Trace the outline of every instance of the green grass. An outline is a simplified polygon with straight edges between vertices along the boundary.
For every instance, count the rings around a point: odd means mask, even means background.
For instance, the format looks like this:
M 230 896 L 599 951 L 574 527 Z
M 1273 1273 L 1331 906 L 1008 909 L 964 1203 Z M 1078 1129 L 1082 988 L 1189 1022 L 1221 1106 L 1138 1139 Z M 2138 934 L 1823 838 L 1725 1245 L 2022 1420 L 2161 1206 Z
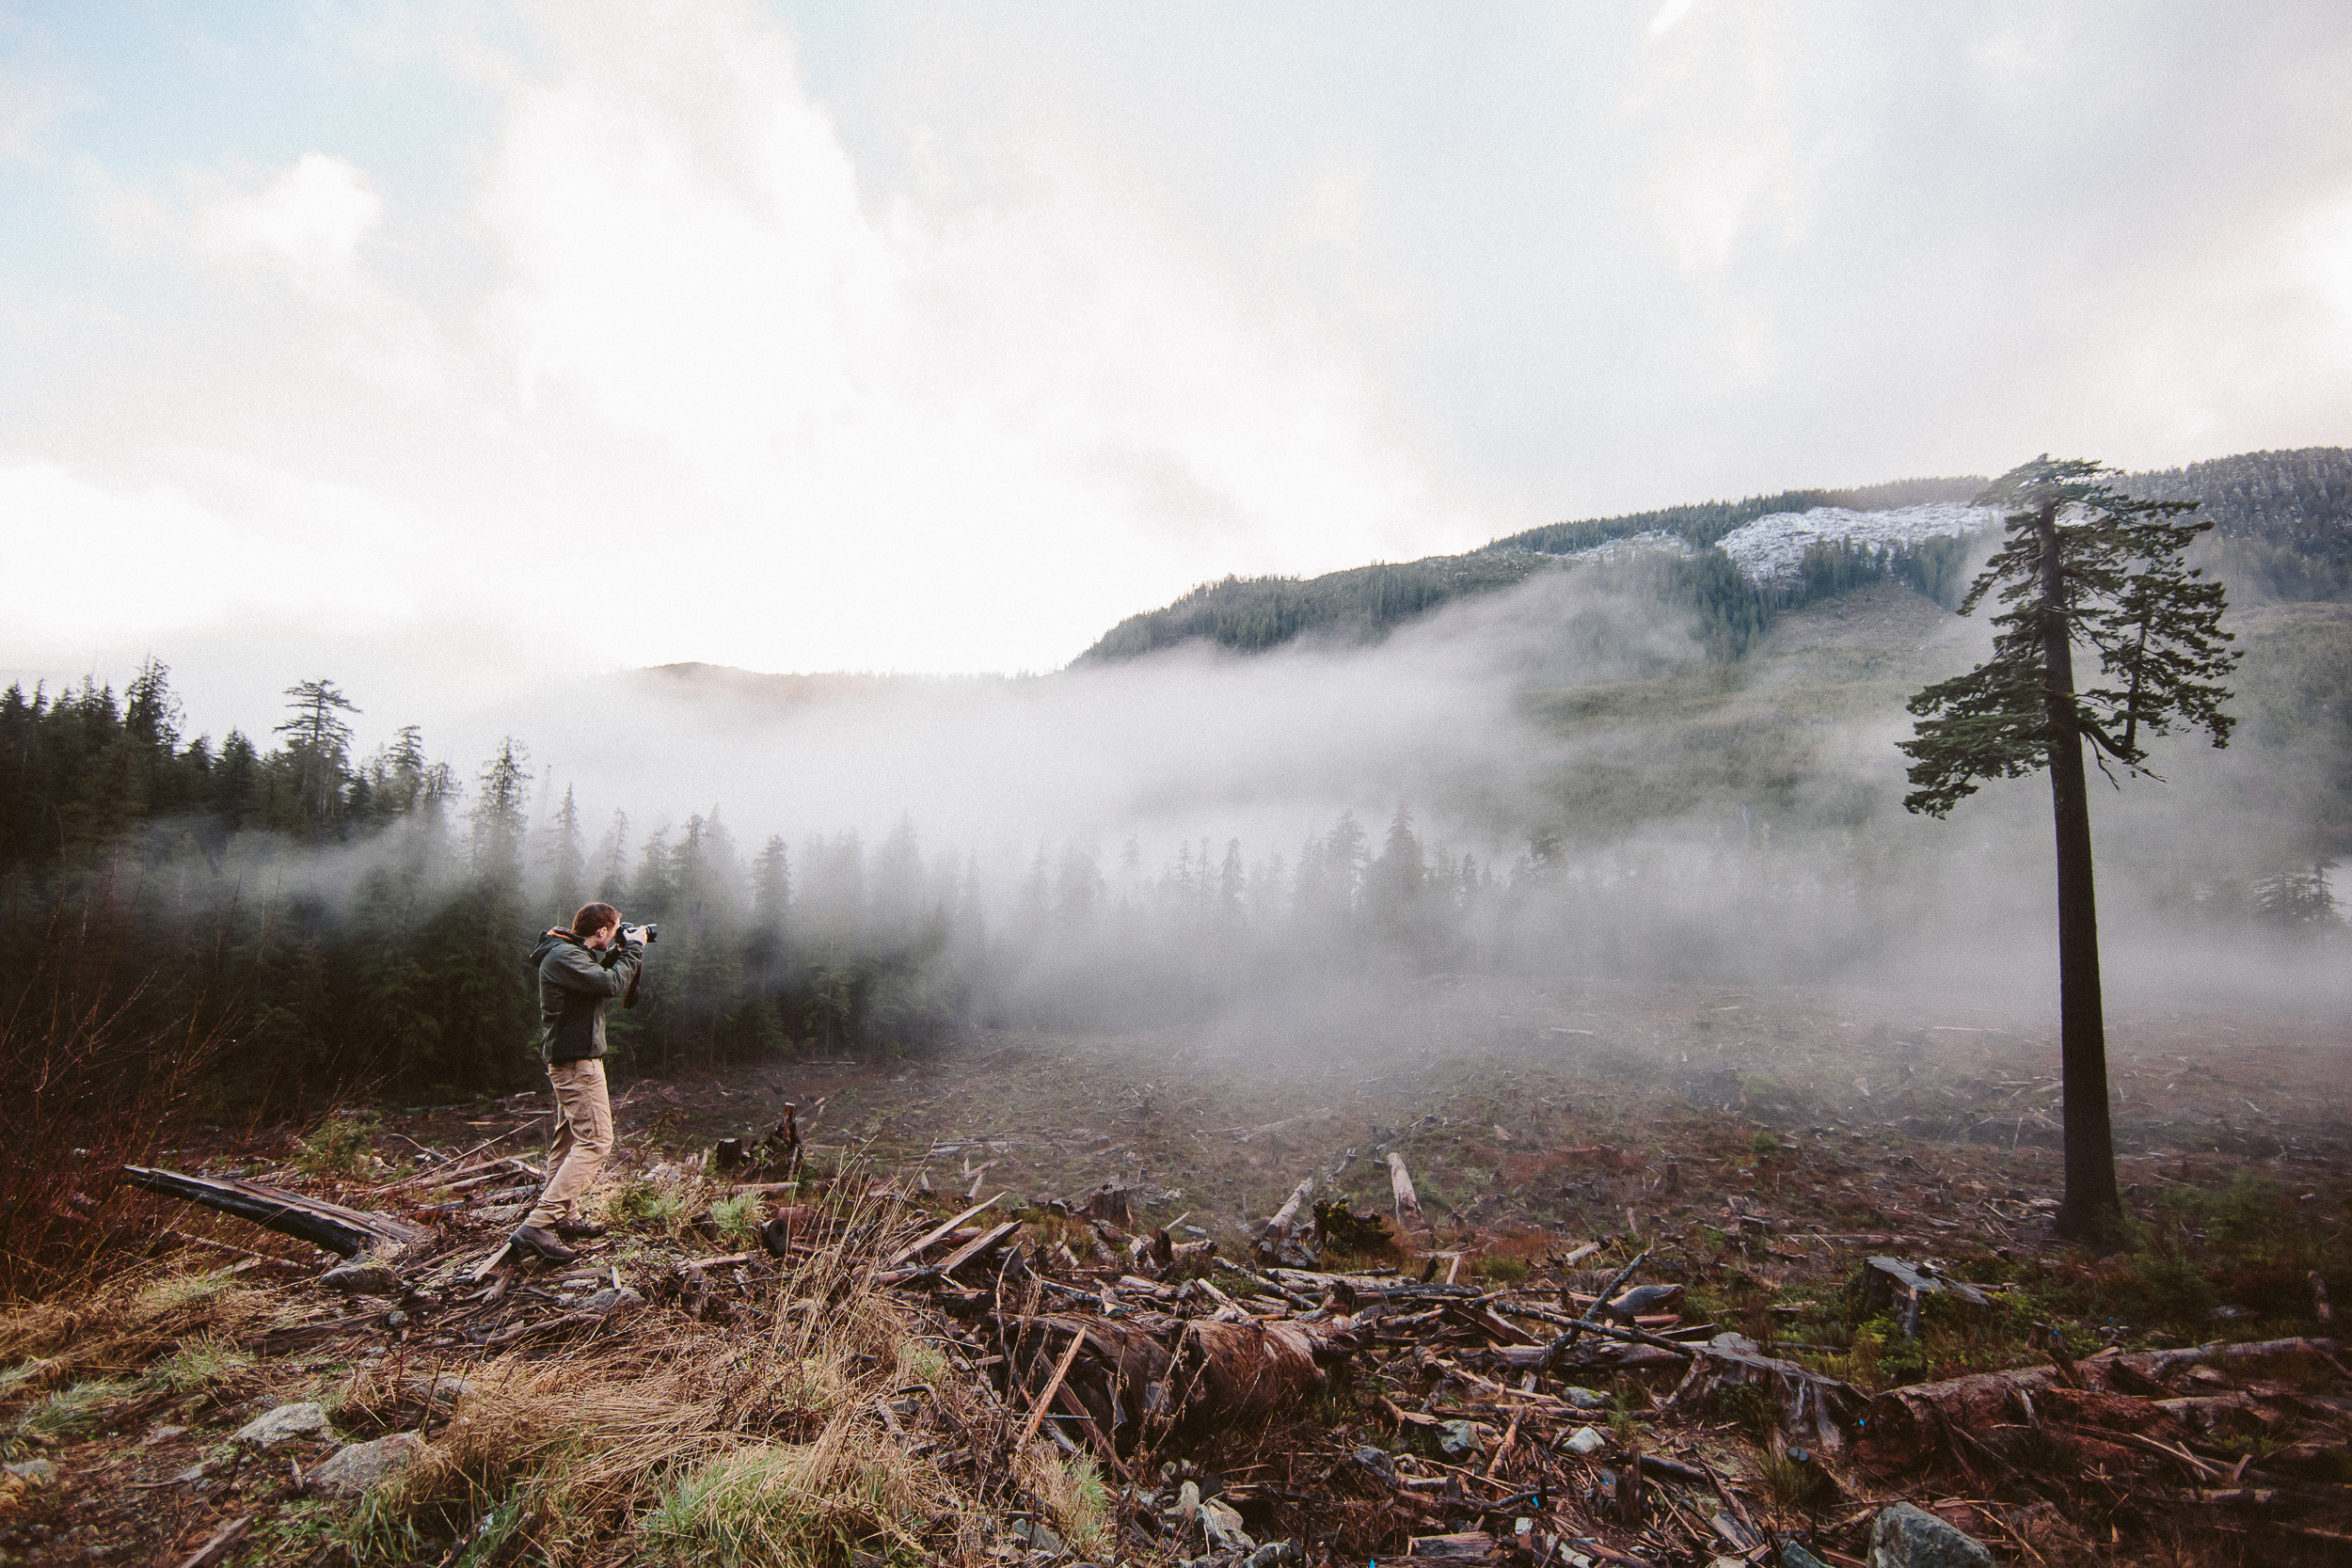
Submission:
M 17 1421 L 18 1433 L 56 1440 L 77 1438 L 95 1429 L 106 1411 L 134 1390 L 135 1385 L 122 1380 L 95 1379 L 77 1382 L 33 1403 Z
M 371 1143 L 377 1127 L 373 1117 L 354 1117 L 339 1112 L 330 1115 L 302 1141 L 293 1163 L 306 1176 L 323 1179 L 352 1179 L 365 1171 L 372 1154 Z
M 723 1241 L 745 1247 L 758 1239 L 759 1228 L 766 1219 L 765 1209 L 758 1194 L 740 1194 L 713 1202 L 710 1212 L 711 1221 Z
M 852 1550 L 911 1546 L 922 1521 L 904 1467 L 881 1455 L 835 1456 L 830 1467 L 820 1451 L 809 1446 L 779 1445 L 742 1449 L 693 1466 L 663 1491 L 655 1506 L 637 1520 L 637 1533 L 652 1560 L 733 1568 L 817 1568 L 841 1560 Z
M 241 1288 L 233 1275 L 225 1269 L 207 1273 L 178 1275 L 160 1279 L 139 1291 L 134 1306 L 139 1315 L 150 1319 L 202 1306 Z
M 180 1393 L 198 1391 L 228 1381 L 252 1367 L 252 1358 L 242 1351 L 208 1338 L 200 1338 L 184 1343 L 167 1357 L 149 1368 L 142 1380 L 148 1387 Z
M 607 1201 L 607 1213 L 613 1224 L 650 1229 L 666 1233 L 674 1230 L 686 1213 L 686 1198 L 652 1181 L 640 1179 L 631 1181 Z

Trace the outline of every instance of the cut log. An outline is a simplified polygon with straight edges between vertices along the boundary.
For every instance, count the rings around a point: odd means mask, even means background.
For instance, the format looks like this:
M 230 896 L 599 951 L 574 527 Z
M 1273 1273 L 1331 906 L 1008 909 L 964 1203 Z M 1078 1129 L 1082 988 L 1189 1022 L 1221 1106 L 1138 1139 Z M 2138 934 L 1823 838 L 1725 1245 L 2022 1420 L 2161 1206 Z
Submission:
M 1870 1401 L 1867 1430 L 1870 1450 L 1882 1459 L 1909 1463 L 1936 1450 L 1952 1432 L 1975 1434 L 2015 1420 L 2029 1408 L 2033 1424 L 2053 1421 L 2136 1431 L 2146 1436 L 2171 1437 L 2179 1433 L 2173 1413 L 2163 1404 L 2095 1386 L 2074 1387 L 2065 1384 L 2059 1368 L 2046 1366 L 1972 1375 L 1886 1390 Z M 2076 1363 L 2095 1385 L 2097 1361 Z
M 1089 1196 L 1085 1202 L 1074 1207 L 1073 1212 L 1079 1217 L 1115 1226 L 1123 1231 L 1135 1228 L 1132 1196 L 1135 1189 L 1108 1181 Z
M 254 1521 L 250 1515 L 235 1518 L 223 1525 L 193 1554 L 182 1561 L 179 1568 L 212 1568 L 225 1561 L 250 1531 Z
M 1438 1535 L 1411 1537 L 1408 1541 L 1408 1558 L 1422 1561 L 1482 1561 L 1487 1559 L 1494 1547 L 1493 1536 L 1484 1531 L 1463 1531 Z
M 1864 1313 L 1873 1315 L 1896 1307 L 1900 1307 L 1900 1326 L 1906 1338 L 1915 1338 L 1917 1319 L 1925 1296 L 1947 1292 L 1978 1308 L 1989 1306 L 1987 1298 L 1971 1284 L 1928 1273 L 1901 1259 L 1879 1255 L 1867 1259 Z
M 350 1258 L 385 1246 L 405 1247 L 423 1232 L 394 1217 L 353 1210 L 247 1180 L 198 1177 L 158 1168 L 124 1166 L 121 1173 L 131 1186 L 215 1209 Z
M 1327 1386 L 1327 1376 L 1316 1356 L 1322 1341 L 1307 1326 L 1290 1323 L 1220 1323 L 1203 1319 L 1188 1323 L 1182 1344 L 1182 1362 L 1194 1376 L 1200 1413 L 1223 1421 L 1263 1417 L 1318 1396 Z
M 1162 1271 L 1162 1279 L 1172 1282 L 1205 1276 L 1218 1260 L 1216 1253 L 1216 1243 L 1214 1238 L 1205 1238 L 1196 1242 L 1171 1243 L 1168 1248 L 1168 1258 Z
M 1316 1180 L 1311 1174 L 1300 1181 L 1261 1232 L 1261 1245 L 1288 1240 L 1295 1228 L 1300 1209 L 1311 1194 Z
M 945 1222 L 914 1243 L 891 1255 L 882 1265 L 885 1269 L 897 1267 L 949 1235 L 966 1222 L 991 1207 L 1007 1195 L 1001 1192 L 993 1197 L 977 1203 Z
M 961 1246 L 938 1265 L 938 1274 L 943 1276 L 950 1275 L 964 1263 L 995 1245 L 1019 1227 L 1020 1221 L 1013 1220 L 1003 1223 Z
M 1424 1224 L 1420 1203 L 1404 1157 L 1400 1152 L 1391 1151 L 1387 1156 L 1391 1176 L 1395 1216 L 1401 1228 L 1413 1225 Z
M 1050 1402 L 1060 1387 L 1086 1339 L 1084 1331 L 1073 1331 L 1069 1343 L 1042 1392 L 1033 1401 L 1029 1414 L 1012 1449 L 1018 1455 L 1025 1450 L 1028 1443 L 1035 1435 Z
M 1582 1325 L 1599 1318 L 1617 1291 L 1650 1256 L 1646 1248 L 1620 1270 L 1597 1295 L 1580 1319 L 1557 1342 L 1557 1349 L 1564 1352 L 1574 1344 Z

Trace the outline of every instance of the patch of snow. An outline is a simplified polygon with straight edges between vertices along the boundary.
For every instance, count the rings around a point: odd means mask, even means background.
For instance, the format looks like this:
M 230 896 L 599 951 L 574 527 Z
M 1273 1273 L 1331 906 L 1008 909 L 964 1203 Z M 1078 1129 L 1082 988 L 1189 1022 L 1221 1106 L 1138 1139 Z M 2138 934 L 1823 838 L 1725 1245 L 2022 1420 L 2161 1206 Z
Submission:
M 1722 538 L 1718 543 L 1748 577 L 1763 584 L 1797 578 L 1806 548 L 1817 544 L 1833 544 L 1842 539 L 1871 547 L 1915 546 L 1931 539 L 1963 537 L 2000 524 L 2000 510 L 1950 503 L 1929 503 L 1882 511 L 1862 512 L 1822 506 L 1801 513 L 1778 513 L 1756 519 Z
M 1686 558 L 1695 553 L 1688 542 L 1674 533 L 1657 531 L 1649 531 L 1611 540 L 1585 548 L 1553 554 L 1552 559 L 1566 561 L 1594 561 L 1607 562 L 1629 558 L 1642 553 L 1660 552 Z

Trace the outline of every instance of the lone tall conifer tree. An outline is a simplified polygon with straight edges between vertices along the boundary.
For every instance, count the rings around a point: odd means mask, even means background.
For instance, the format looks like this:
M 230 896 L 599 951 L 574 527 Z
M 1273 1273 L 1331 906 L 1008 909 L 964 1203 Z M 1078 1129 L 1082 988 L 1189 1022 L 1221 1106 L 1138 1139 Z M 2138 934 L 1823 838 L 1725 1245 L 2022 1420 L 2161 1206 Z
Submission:
M 1908 810 L 1942 817 L 1987 778 L 2016 778 L 2045 767 L 2050 771 L 2056 832 L 2066 1190 L 2055 1225 L 2059 1235 L 2096 1243 L 2113 1238 L 2121 1223 L 2109 1115 L 2084 742 L 2104 772 L 2148 773 L 2145 739 L 2181 726 L 2204 729 L 2222 747 L 2234 721 L 2221 710 L 2230 694 L 2219 683 L 2236 662 L 2220 624 L 2224 590 L 2184 562 L 2187 546 L 2212 524 L 2184 519 L 2197 503 L 2133 499 L 2114 488 L 2103 465 L 2042 456 L 2006 474 L 1979 496 L 1977 504 L 2007 507 L 2005 541 L 1962 600 L 1963 615 L 1997 589 L 1994 657 L 1966 674 L 1926 688 L 1907 705 L 1919 722 L 1901 749 L 1913 758 Z M 2099 685 L 2077 690 L 2072 656 L 2077 643 L 2099 655 Z
M 315 841 L 323 837 L 342 803 L 342 789 L 349 772 L 349 750 L 354 732 L 339 714 L 361 712 L 329 679 L 298 682 L 283 690 L 294 717 L 276 726 L 273 733 L 287 735 L 296 772 L 299 807 Z

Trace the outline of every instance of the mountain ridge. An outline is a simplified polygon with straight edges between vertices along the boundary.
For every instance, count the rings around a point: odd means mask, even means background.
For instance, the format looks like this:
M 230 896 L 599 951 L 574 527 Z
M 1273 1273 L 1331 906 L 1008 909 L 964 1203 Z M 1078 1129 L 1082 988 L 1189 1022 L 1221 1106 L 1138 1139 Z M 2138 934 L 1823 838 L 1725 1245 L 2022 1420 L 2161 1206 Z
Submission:
M 1123 618 L 1073 661 L 1073 665 L 1119 661 L 1197 641 L 1254 654 L 1311 634 L 1366 642 L 1451 600 L 1509 589 L 1573 556 L 1647 535 L 1678 539 L 1691 560 L 1654 567 L 1651 574 L 1663 596 L 1696 610 L 1709 650 L 1736 659 L 1780 609 L 1889 575 L 1948 605 L 1958 562 L 1953 550 L 1843 547 L 1833 539 L 1806 550 L 1799 570 L 1778 582 L 1751 579 L 1720 552 L 1724 537 L 1765 517 L 1835 508 L 1856 514 L 1968 502 L 1989 481 L 1976 475 L 1899 480 L 1848 489 L 1807 489 L 1545 525 L 1497 538 L 1474 550 L 1403 562 L 1377 562 L 1309 578 L 1232 576 L 1200 584 L 1165 606 Z M 2327 447 L 2246 452 L 2173 468 L 2123 474 L 2120 485 L 2137 497 L 2201 501 L 2217 525 L 2206 559 L 2242 595 L 2293 602 L 2338 600 L 2352 590 L 2352 449 Z

